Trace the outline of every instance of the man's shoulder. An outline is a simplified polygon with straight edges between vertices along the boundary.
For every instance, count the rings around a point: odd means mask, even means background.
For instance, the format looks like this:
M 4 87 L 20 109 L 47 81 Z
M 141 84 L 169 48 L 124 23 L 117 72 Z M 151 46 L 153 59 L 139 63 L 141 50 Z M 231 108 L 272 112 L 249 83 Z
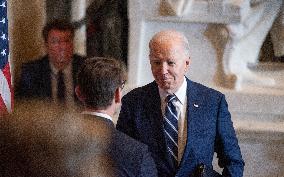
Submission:
M 94 115 L 86 114 L 73 113 L 73 115 L 74 119 L 81 123 L 83 125 L 85 125 L 92 124 L 94 129 L 95 134 L 105 134 L 110 136 L 112 143 L 115 147 L 120 147 L 120 150 L 128 152 L 127 151 L 126 149 L 130 148 L 129 152 L 138 150 L 139 149 L 143 149 L 147 148 L 147 146 L 122 132 L 116 129 L 115 128 L 114 123 L 110 120 L 106 118 Z
M 83 62 L 86 58 L 87 57 L 77 54 L 73 54 L 73 63 L 75 63 L 79 62 L 79 63 Z
M 191 92 L 195 92 L 199 94 L 207 94 L 220 95 L 224 95 L 219 91 L 210 87 L 204 85 L 200 83 L 195 82 L 191 80 L 190 81 L 187 77 L 187 89 L 193 91 Z
M 135 88 L 127 93 L 124 97 L 127 98 L 131 98 L 136 99 L 141 98 L 147 96 L 155 91 L 157 91 L 158 88 L 156 83 L 154 81 L 150 83 L 140 87 Z
M 41 72 L 50 70 L 48 58 L 47 56 L 43 56 L 43 57 L 27 62 L 22 64 L 22 74 L 29 73 L 38 73 L 40 70 Z
M 140 142 L 129 136 L 124 133 L 117 130 L 113 130 L 115 131 L 115 136 L 114 138 L 116 142 L 115 148 L 118 153 L 121 153 L 126 155 L 130 157 L 132 157 L 136 156 L 136 158 L 140 158 L 144 155 L 143 154 L 148 152 L 148 146 Z
M 49 63 L 47 55 L 41 57 L 28 62 L 23 63 L 23 67 L 34 67 L 39 66 L 48 65 Z
M 144 144 L 138 141 L 122 132 L 115 129 L 115 140 L 117 140 L 117 146 L 121 152 L 122 150 L 130 155 L 134 155 L 138 153 L 143 154 L 143 152 L 146 152 L 148 148 L 147 145 Z
M 115 137 L 114 136 L 115 141 L 116 142 L 112 144 L 112 151 L 111 153 L 114 161 L 118 163 L 124 170 L 130 176 L 139 176 L 142 174 L 150 173 L 146 176 L 155 176 L 155 165 L 150 153 L 149 149 L 148 151 L 148 146 L 138 141 L 123 133 L 116 130 Z M 148 173 L 147 170 L 151 170 Z
M 85 61 L 86 57 L 78 54 L 73 54 L 73 58 L 72 63 L 73 68 L 75 71 L 76 73 L 77 71 L 83 63 Z

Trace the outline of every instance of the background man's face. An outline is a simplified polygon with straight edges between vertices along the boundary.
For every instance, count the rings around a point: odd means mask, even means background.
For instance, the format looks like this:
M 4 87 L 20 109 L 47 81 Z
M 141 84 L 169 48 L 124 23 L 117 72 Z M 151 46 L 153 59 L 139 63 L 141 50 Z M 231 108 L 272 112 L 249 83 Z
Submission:
M 73 37 L 71 31 L 62 31 L 54 29 L 52 29 L 48 34 L 48 38 L 46 44 L 46 49 L 49 56 L 49 59 L 58 70 L 63 69 L 69 64 L 72 59 L 73 51 Z

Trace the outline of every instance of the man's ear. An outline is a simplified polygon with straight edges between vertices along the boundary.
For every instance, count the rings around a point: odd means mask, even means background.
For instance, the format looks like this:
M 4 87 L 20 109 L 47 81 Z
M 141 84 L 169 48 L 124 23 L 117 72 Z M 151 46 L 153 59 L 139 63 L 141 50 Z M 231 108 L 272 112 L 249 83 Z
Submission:
M 115 103 L 121 103 L 122 93 L 121 89 L 119 88 L 118 87 L 115 91 L 114 100 L 115 98 Z
M 191 61 L 190 57 L 188 57 L 185 62 L 186 62 L 186 66 L 185 71 L 188 71 L 189 67 L 191 63 Z
M 86 97 L 83 95 L 79 86 L 76 86 L 75 88 L 75 92 L 77 96 L 77 97 L 83 104 L 85 101 Z

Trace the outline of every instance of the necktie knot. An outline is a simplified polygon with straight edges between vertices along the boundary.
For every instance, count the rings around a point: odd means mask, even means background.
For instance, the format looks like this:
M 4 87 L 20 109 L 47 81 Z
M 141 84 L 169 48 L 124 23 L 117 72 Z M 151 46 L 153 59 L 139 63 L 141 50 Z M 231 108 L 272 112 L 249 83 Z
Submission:
M 169 103 L 173 101 L 174 99 L 175 101 L 176 96 L 174 95 L 168 95 L 166 98 L 166 102 Z

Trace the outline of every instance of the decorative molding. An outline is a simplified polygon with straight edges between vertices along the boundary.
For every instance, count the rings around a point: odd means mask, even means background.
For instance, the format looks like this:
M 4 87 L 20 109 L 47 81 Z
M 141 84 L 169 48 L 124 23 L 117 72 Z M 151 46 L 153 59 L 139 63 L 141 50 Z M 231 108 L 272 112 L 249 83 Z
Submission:
M 161 0 L 160 10 L 162 15 L 170 15 L 181 16 L 188 13 L 188 12 L 192 6 L 192 4 L 194 0 Z

